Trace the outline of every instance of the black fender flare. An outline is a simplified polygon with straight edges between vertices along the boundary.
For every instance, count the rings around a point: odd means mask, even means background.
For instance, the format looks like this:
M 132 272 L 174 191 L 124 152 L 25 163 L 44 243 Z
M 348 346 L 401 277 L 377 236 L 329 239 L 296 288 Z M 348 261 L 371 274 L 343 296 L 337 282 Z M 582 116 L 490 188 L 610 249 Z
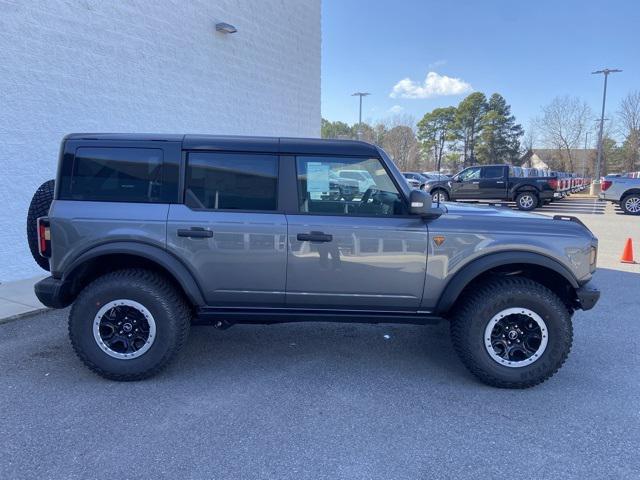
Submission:
M 466 286 L 472 281 L 480 275 L 492 269 L 502 266 L 517 264 L 526 264 L 540 266 L 552 270 L 565 278 L 570 285 L 575 289 L 579 288 L 579 283 L 575 277 L 569 269 L 553 258 L 538 253 L 522 251 L 511 251 L 507 252 L 500 252 L 488 254 L 472 261 L 460 269 L 447 284 L 441 295 L 436 307 L 436 313 L 442 314 L 450 310 Z
M 88 250 L 77 257 L 65 270 L 67 273 L 62 276 L 62 280 L 64 281 L 72 277 L 75 270 L 88 261 L 103 256 L 117 254 L 130 255 L 144 258 L 157 264 L 170 273 L 184 291 L 191 303 L 198 306 L 202 306 L 206 305 L 202 291 L 194 276 L 184 264 L 174 256 L 160 247 L 145 243 L 122 241 L 117 241 L 99 245 Z

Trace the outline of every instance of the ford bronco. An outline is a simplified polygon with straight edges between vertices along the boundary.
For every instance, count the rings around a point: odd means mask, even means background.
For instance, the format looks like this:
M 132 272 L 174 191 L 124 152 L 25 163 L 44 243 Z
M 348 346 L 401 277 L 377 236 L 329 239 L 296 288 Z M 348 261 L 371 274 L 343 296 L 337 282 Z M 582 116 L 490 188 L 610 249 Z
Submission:
M 45 183 L 34 195 L 27 224 L 29 242 L 36 260 L 52 274 L 34 286 L 38 298 L 52 309 L 70 306 L 69 325 L 70 342 L 80 359 L 94 372 L 114 380 L 138 380 L 156 374 L 173 359 L 185 342 L 192 322 L 201 322 L 224 328 L 237 323 L 272 323 L 298 321 L 322 321 L 425 324 L 448 320 L 453 346 L 468 369 L 483 382 L 497 387 L 526 388 L 546 380 L 562 366 L 572 346 L 572 314 L 579 309 L 591 309 L 600 293 L 588 284 L 596 267 L 597 239 L 579 220 L 571 217 L 547 217 L 502 209 L 445 203 L 434 207 L 430 194 L 411 188 L 383 150 L 365 142 L 336 140 L 179 135 L 71 134 L 63 139 L 56 180 Z M 351 182 L 349 190 L 335 187 L 337 178 L 349 178 L 350 172 L 361 172 L 368 181 Z

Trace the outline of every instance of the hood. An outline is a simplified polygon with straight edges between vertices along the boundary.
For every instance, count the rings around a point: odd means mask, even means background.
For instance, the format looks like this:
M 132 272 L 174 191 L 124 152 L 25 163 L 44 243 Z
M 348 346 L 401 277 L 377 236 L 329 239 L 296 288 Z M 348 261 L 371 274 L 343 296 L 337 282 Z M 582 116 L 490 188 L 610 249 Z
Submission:
M 443 207 L 447 213 L 455 215 L 470 215 L 485 216 L 493 218 L 497 217 L 512 218 L 520 218 L 532 220 L 539 220 L 548 221 L 553 219 L 551 217 L 539 214 L 517 211 L 504 207 L 495 207 L 487 205 L 477 205 L 454 202 L 445 202 L 439 205 L 442 209 Z
M 477 228 L 487 229 L 487 231 L 498 229 L 506 229 L 510 231 L 524 231 L 529 230 L 533 233 L 544 234 L 555 234 L 564 235 L 569 234 L 586 235 L 590 238 L 595 238 L 592 232 L 582 222 L 570 221 L 570 216 L 564 216 L 560 219 L 545 215 L 518 211 L 503 207 L 494 207 L 486 205 L 475 205 L 453 202 L 444 202 L 439 206 L 447 212 L 443 217 L 447 216 L 454 217 L 460 217 L 468 219 L 470 224 L 475 224 Z

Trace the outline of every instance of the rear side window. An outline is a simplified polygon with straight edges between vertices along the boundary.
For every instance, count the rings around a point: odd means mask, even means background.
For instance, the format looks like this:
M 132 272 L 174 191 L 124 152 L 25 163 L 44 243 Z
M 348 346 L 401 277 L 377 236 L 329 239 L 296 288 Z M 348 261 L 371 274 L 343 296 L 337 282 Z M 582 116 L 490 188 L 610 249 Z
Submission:
M 185 204 L 193 209 L 228 210 L 272 211 L 277 210 L 277 189 L 278 159 L 277 155 L 258 154 L 194 152 L 188 154 L 185 197 Z
M 492 179 L 493 178 L 502 178 L 504 174 L 504 167 L 496 166 L 492 167 L 483 167 L 482 170 L 482 178 Z
M 163 149 L 129 148 L 113 148 L 81 147 L 76 150 L 69 178 L 63 180 L 59 198 L 68 200 L 105 201 L 147 203 L 161 202 L 165 201 L 163 193 Z

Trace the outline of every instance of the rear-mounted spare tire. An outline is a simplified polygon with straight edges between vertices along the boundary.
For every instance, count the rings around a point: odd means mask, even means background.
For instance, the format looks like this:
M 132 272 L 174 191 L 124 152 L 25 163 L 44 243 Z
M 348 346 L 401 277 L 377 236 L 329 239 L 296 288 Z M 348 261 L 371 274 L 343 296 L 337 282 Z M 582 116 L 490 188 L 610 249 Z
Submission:
M 29 208 L 27 218 L 27 237 L 29 248 L 34 259 L 38 265 L 46 271 L 50 271 L 49 260 L 39 254 L 38 244 L 37 221 L 39 217 L 47 216 L 53 199 L 55 182 L 54 180 L 48 180 L 41 185 L 36 191 L 32 198 Z

